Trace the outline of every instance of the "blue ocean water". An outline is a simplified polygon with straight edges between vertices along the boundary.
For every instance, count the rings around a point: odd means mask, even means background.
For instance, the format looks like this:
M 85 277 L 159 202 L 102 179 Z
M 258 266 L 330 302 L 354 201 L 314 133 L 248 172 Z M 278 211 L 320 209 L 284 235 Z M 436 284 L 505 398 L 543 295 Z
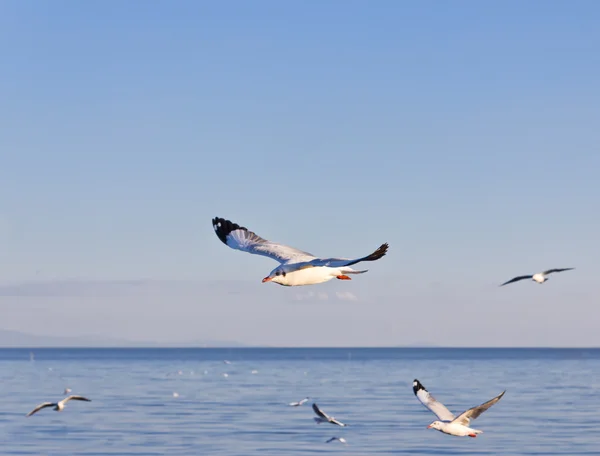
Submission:
M 0 349 L 0 455 L 273 455 L 284 456 L 315 454 L 498 455 L 600 455 L 600 349 L 471 349 L 403 348 L 279 349 L 234 348 L 230 349 Z M 471 424 L 485 432 L 474 439 L 453 437 L 425 428 L 435 418 L 412 394 L 412 380 L 417 377 L 434 396 L 455 412 L 477 405 L 507 389 L 504 398 Z M 61 414 L 46 408 L 28 419 L 24 415 L 40 402 L 60 400 L 66 387 L 93 400 L 89 403 L 72 401 Z M 326 412 L 349 424 L 347 428 L 315 423 L 310 405 L 314 400 Z M 286 405 L 310 395 L 311 401 L 299 408 Z M 349 444 L 324 442 L 332 436 L 344 436 Z

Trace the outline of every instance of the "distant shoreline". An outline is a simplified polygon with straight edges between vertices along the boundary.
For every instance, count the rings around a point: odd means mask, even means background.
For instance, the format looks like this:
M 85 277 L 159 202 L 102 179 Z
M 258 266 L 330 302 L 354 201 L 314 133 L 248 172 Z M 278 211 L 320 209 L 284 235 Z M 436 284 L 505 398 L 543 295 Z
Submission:
M 145 350 L 220 350 L 224 349 L 229 350 L 287 350 L 394 350 L 402 349 L 415 350 L 427 350 L 431 349 L 440 350 L 599 350 L 600 347 L 588 346 L 569 346 L 565 347 L 555 346 L 508 346 L 504 347 L 490 346 L 391 346 L 349 346 L 345 347 L 331 346 L 317 346 L 313 347 L 301 346 L 221 346 L 171 345 L 153 345 L 93 346 L 58 346 L 49 345 L 47 346 L 0 346 L 0 350 L 45 350 L 49 349 L 90 350 L 130 350 L 134 349 Z

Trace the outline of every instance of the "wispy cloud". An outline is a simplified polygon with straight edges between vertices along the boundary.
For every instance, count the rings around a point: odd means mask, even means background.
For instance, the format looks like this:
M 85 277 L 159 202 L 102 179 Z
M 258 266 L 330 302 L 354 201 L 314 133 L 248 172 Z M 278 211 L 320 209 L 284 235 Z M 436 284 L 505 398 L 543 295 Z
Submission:
M 0 284 L 0 296 L 5 297 L 112 297 L 142 295 L 160 291 L 176 293 L 194 286 L 193 282 L 164 281 L 143 279 L 131 280 L 100 280 L 67 279 L 61 280 L 26 282 L 7 284 Z
M 347 291 L 336 291 L 336 297 L 341 300 L 347 300 L 354 301 L 358 300 L 357 296 L 351 292 Z

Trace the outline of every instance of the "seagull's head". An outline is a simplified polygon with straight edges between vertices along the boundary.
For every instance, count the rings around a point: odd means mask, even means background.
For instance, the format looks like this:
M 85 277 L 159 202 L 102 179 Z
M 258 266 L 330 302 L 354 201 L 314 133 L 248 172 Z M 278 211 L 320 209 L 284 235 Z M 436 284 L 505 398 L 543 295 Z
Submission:
M 442 426 L 442 423 L 439 421 L 433 421 L 429 426 L 428 424 L 427 429 L 434 428 L 432 429 L 440 430 Z
M 267 277 L 263 278 L 262 283 L 268 282 L 272 282 L 277 283 L 281 285 L 287 285 L 286 272 L 282 267 L 278 267 L 272 271 L 271 272 Z

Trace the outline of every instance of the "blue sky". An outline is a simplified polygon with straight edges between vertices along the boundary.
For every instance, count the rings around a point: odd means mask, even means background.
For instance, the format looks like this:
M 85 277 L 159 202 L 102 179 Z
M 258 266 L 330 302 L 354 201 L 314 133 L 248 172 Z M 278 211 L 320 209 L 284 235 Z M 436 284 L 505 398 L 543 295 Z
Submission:
M 238 1 L 223 2 L 7 1 L 0 6 L 0 50 L 4 58 L 0 80 L 0 156 L 0 281 L 11 292 L 0 292 L 4 328 L 51 334 L 61 331 L 83 334 L 79 323 L 95 316 L 91 331 L 108 336 L 167 340 L 210 338 L 274 345 L 389 345 L 431 342 L 455 345 L 600 345 L 598 298 L 592 272 L 600 252 L 600 131 L 600 62 L 598 58 L 600 5 L 595 1 L 417 2 L 324 1 L 320 2 Z M 353 281 L 289 289 L 259 282 L 276 263 L 225 248 L 214 235 L 210 221 L 215 215 L 230 218 L 266 237 L 321 255 L 357 256 L 368 253 L 385 241 L 390 242 L 390 254 Z M 152 292 L 71 296 L 69 281 L 98 281 L 92 288 L 140 278 L 152 284 Z M 552 267 L 577 267 L 541 286 L 522 282 L 499 290 L 496 285 L 514 276 Z M 58 282 L 67 297 L 40 293 L 15 295 L 12 284 Z M 352 292 L 356 300 L 340 299 L 336 293 Z

